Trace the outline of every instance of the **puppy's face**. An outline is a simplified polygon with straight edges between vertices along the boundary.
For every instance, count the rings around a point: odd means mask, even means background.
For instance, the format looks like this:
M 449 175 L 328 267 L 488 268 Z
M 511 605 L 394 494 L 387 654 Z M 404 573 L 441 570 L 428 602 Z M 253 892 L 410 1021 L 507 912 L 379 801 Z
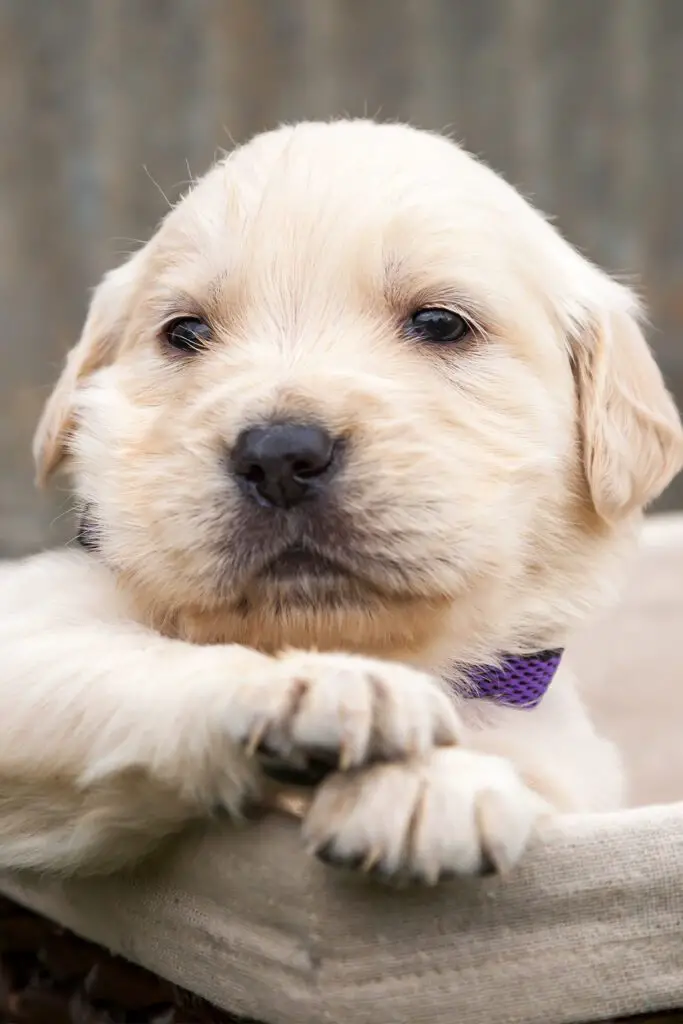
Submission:
M 263 135 L 216 166 L 168 216 L 151 242 L 100 286 L 80 342 L 47 409 L 37 440 L 38 457 L 48 471 L 66 452 L 100 556 L 139 593 L 155 623 L 196 639 L 246 642 L 270 650 L 287 644 L 356 648 L 433 662 L 456 649 L 463 657 L 554 641 L 605 577 L 604 557 L 623 522 L 659 491 L 678 468 L 682 449 L 678 419 L 635 323 L 632 296 L 580 258 L 511 188 L 453 144 L 404 127 L 342 122 L 304 125 Z

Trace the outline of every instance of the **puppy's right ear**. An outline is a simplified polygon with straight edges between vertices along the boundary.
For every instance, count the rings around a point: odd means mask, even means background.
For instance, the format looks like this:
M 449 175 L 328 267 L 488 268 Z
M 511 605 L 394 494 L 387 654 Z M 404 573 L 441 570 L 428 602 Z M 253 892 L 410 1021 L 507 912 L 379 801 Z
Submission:
M 65 366 L 39 420 L 33 443 L 33 450 L 38 485 L 46 483 L 63 461 L 67 453 L 68 437 L 74 426 L 75 400 L 77 390 L 97 370 L 109 364 L 114 360 L 137 274 L 140 252 L 136 254 L 124 264 L 106 274 L 93 296 L 80 339 L 68 354 Z
M 576 341 L 572 354 L 578 394 L 585 475 L 596 512 L 607 522 L 616 522 L 638 509 L 643 509 L 659 495 L 683 466 L 683 428 L 677 409 L 641 331 L 635 298 L 622 286 L 612 286 L 610 300 L 591 313 L 591 322 Z

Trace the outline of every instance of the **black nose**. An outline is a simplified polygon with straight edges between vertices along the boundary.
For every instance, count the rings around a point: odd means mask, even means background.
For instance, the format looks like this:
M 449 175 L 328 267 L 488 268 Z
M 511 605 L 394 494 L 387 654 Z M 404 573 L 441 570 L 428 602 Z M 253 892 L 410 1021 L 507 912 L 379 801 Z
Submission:
M 290 508 L 318 495 L 333 473 L 337 445 L 329 433 L 317 425 L 305 424 L 272 424 L 243 431 L 238 437 L 232 455 L 232 469 L 244 491 L 262 505 Z

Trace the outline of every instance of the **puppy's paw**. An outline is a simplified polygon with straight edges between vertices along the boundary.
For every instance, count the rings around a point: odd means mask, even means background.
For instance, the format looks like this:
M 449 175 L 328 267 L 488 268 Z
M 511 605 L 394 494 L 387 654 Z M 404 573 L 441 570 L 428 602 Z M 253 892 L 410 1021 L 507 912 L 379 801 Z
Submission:
M 337 773 L 320 786 L 304 824 L 304 839 L 310 850 L 327 863 L 366 871 L 388 879 L 435 884 L 439 879 L 459 875 L 481 875 L 506 871 L 520 859 L 536 821 L 551 809 L 521 781 L 510 761 L 496 757 L 455 748 L 432 751 L 423 761 L 378 765 L 347 774 Z
M 236 739 L 251 753 L 258 753 L 267 769 L 275 764 L 301 774 L 301 781 L 318 781 L 316 775 L 335 768 L 346 770 L 374 761 L 424 756 L 435 746 L 456 744 L 461 732 L 459 717 L 450 697 L 433 678 L 402 665 L 350 655 L 291 652 L 273 663 L 273 674 L 266 673 L 261 683 L 239 688 L 230 703 L 230 727 Z

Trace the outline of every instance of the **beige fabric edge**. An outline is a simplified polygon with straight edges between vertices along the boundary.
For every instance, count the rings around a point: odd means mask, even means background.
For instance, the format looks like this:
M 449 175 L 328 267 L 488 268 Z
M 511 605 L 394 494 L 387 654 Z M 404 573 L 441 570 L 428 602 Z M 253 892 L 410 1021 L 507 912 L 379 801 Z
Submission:
M 544 829 L 521 868 L 506 879 L 454 884 L 429 891 L 396 893 L 335 875 L 302 854 L 295 822 L 274 815 L 242 831 L 227 824 L 189 834 L 170 856 L 125 878 L 67 881 L 25 876 L 2 877 L 0 887 L 6 894 L 228 1009 L 274 1024 L 493 1024 L 569 1024 L 683 1005 L 683 803 L 599 816 L 567 818 Z
M 340 877 L 303 855 L 295 821 L 274 815 L 244 829 L 219 824 L 187 834 L 171 853 L 131 875 L 100 880 L 58 880 L 27 875 L 1 876 L 0 890 L 80 933 L 231 1010 L 273 1024 L 531 1024 L 571 1024 L 683 1005 L 683 803 L 599 816 L 566 818 L 546 828 L 518 870 L 505 880 L 453 884 L 432 891 L 393 893 Z M 683 551 L 683 515 L 651 520 L 644 533 L 644 549 L 655 575 L 633 588 L 624 608 L 642 616 L 644 605 L 678 651 L 677 618 L 679 565 L 669 554 Z M 669 693 L 679 671 L 667 663 Z

